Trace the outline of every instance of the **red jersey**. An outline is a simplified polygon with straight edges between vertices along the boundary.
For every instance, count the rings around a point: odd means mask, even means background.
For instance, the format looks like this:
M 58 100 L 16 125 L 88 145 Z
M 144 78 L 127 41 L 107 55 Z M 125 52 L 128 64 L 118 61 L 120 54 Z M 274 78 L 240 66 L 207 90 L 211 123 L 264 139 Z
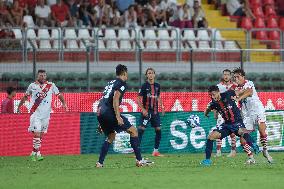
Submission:
M 14 113 L 14 100 L 7 97 L 7 98 L 2 101 L 1 106 L 1 113 Z
M 61 22 L 64 22 L 65 21 L 69 11 L 68 5 L 67 7 L 63 2 L 61 5 L 61 6 L 57 4 L 56 4 L 51 7 L 51 11 L 53 15 L 54 13 L 55 18 Z

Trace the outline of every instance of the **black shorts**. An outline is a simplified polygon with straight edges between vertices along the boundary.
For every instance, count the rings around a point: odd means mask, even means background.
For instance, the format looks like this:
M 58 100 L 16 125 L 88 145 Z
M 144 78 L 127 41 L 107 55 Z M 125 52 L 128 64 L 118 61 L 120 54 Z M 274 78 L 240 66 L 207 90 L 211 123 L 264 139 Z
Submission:
M 101 108 L 98 112 L 97 119 L 105 135 L 107 136 L 111 133 L 117 132 L 118 133 L 124 131 L 126 131 L 132 126 L 128 120 L 125 116 L 121 115 L 121 117 L 123 120 L 124 124 L 122 125 L 118 125 L 118 124 L 115 114 L 112 110 L 102 109 Z
M 161 124 L 160 117 L 159 113 L 156 113 L 156 114 L 148 112 L 148 116 L 146 117 L 142 115 L 144 114 L 141 114 L 140 125 L 140 126 L 147 127 L 147 126 L 149 123 L 150 121 L 151 127 L 157 128 L 155 127 L 161 127 Z
M 240 136 L 238 132 L 240 128 L 245 128 L 245 126 L 243 122 L 235 122 L 237 123 L 230 124 L 226 124 L 224 123 L 218 126 L 217 127 L 217 128 L 212 131 L 216 131 L 220 133 L 221 133 L 221 139 L 222 139 L 228 136 L 233 133 L 237 135 L 238 136 Z

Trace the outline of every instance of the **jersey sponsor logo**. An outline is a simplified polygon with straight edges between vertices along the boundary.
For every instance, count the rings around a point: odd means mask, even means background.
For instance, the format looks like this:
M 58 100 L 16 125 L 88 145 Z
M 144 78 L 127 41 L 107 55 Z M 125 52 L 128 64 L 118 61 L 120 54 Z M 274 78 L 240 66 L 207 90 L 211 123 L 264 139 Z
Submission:
M 123 86 L 119 89 L 122 91 L 126 90 L 125 89 L 125 87 Z

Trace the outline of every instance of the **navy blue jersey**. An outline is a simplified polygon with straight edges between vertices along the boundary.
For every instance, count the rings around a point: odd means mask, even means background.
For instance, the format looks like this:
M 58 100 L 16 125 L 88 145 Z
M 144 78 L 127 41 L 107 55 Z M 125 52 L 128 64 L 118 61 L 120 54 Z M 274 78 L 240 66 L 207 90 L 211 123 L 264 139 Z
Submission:
M 103 91 L 103 96 L 100 102 L 100 106 L 105 106 L 107 108 L 114 110 L 113 105 L 113 99 L 114 93 L 115 91 L 119 91 L 121 94 L 119 101 L 119 105 L 121 103 L 122 99 L 127 88 L 126 82 L 123 81 L 119 78 L 115 79 L 117 80 L 113 80 L 107 83 L 109 84 L 105 87 L 104 93 Z
M 140 90 L 139 91 L 139 96 L 142 96 L 142 103 L 144 108 L 149 111 L 153 111 L 155 113 L 159 112 L 158 111 L 158 98 L 160 95 L 160 84 L 157 83 L 151 84 L 147 81 L 142 85 Z
M 216 101 L 212 100 L 209 105 L 210 109 L 212 110 L 216 110 L 221 115 L 224 120 L 226 124 L 230 124 L 242 121 L 241 113 L 239 108 L 237 106 L 235 101 L 230 98 L 237 95 L 235 93 L 233 90 L 229 90 L 221 94 L 221 98 L 220 101 Z

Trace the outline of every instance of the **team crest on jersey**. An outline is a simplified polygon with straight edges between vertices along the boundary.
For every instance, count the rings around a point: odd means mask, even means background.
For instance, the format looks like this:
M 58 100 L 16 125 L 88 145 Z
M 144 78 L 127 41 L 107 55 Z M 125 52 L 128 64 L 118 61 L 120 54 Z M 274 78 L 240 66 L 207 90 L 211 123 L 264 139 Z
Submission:
M 120 91 L 124 91 L 125 89 L 125 87 L 123 85 L 120 89 L 122 90 Z
M 39 98 L 43 98 L 42 99 L 46 97 L 47 95 L 48 94 L 43 92 L 39 92 L 35 95 Z

